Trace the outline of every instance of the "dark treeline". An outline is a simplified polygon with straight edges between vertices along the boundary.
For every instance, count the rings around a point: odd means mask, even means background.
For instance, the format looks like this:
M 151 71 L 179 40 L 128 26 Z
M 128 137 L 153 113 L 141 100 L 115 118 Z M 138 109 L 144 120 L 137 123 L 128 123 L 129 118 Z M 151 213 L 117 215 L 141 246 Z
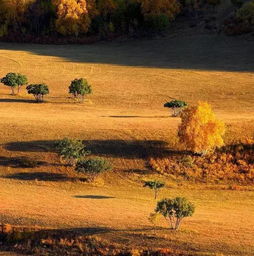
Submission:
M 108 38 L 117 35 L 122 35 L 135 34 L 146 31 L 146 33 L 162 31 L 170 25 L 177 15 L 187 9 L 194 11 L 199 9 L 203 4 L 219 5 L 221 0 L 0 0 L 0 38 L 12 41 L 21 41 L 25 39 L 27 41 L 44 38 L 46 42 L 57 38 L 77 40 L 81 38 L 88 38 L 95 37 L 99 39 Z M 248 5 L 246 15 L 246 7 L 238 16 L 242 21 L 246 16 L 249 23 L 254 23 L 254 19 L 249 18 L 254 15 L 251 11 L 253 8 L 253 0 Z M 238 0 L 237 4 L 240 9 L 243 2 Z
M 129 34 L 141 30 L 153 30 L 157 31 L 165 28 L 175 19 L 176 15 L 180 13 L 181 5 L 177 0 L 0 0 L 0 37 L 11 37 L 16 38 L 23 35 L 28 35 L 36 37 L 48 36 L 61 37 L 71 37 L 76 38 L 80 37 L 97 35 L 102 39 L 114 34 Z

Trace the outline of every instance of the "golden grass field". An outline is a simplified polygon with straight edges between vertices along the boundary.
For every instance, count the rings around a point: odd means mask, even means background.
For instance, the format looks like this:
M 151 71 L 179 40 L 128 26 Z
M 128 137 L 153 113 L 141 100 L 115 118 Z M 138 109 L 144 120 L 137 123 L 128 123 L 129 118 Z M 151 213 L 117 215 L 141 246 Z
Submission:
M 236 138 L 254 135 L 254 62 L 253 41 L 214 35 L 199 35 L 191 36 L 172 35 L 158 39 L 110 42 L 91 45 L 24 45 L 0 43 L 0 77 L 9 72 L 19 72 L 27 75 L 31 83 L 43 82 L 49 85 L 50 93 L 43 104 L 35 104 L 31 96 L 27 95 L 23 87 L 20 96 L 11 96 L 9 88 L 0 85 L 0 144 L 0 214 L 2 222 L 21 225 L 35 225 L 57 229 L 72 228 L 101 228 L 97 235 L 114 242 L 132 246 L 167 247 L 180 249 L 205 255 L 254 255 L 254 190 L 244 191 L 221 190 L 206 186 L 187 184 L 181 186 L 171 183 L 162 192 L 160 197 L 185 196 L 197 205 L 194 217 L 185 220 L 179 233 L 170 231 L 163 219 L 154 232 L 152 224 L 148 222 L 148 217 L 155 207 L 152 192 L 142 187 L 142 180 L 157 176 L 148 170 L 142 151 L 149 147 L 156 151 L 156 145 L 174 140 L 179 122 L 179 118 L 171 118 L 168 110 L 163 108 L 164 103 L 173 98 L 182 99 L 192 104 L 200 100 L 209 101 L 218 117 L 227 124 L 226 142 Z M 114 170 L 106 174 L 94 185 L 73 181 L 77 174 L 69 167 L 61 166 L 56 155 L 48 150 L 52 140 L 70 137 L 84 140 L 95 154 L 109 158 L 114 166 Z M 68 87 L 71 80 L 82 77 L 87 78 L 93 88 L 93 92 L 83 104 L 76 103 L 68 96 Z M 31 158 L 47 163 L 33 169 L 21 168 L 15 165 L 15 159 L 22 156 Z

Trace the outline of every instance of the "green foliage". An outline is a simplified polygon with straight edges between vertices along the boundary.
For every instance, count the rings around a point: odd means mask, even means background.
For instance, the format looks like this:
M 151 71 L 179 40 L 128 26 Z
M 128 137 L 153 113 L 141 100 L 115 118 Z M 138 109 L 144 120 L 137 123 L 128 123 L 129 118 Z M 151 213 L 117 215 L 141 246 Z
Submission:
M 21 86 L 27 84 L 28 81 L 26 76 L 18 73 L 8 73 L 6 76 L 1 79 L 1 83 L 2 83 L 7 86 L 11 87 L 12 92 L 13 96 L 15 93 L 14 88 L 16 88 L 17 86 L 18 90 L 17 93 L 19 93 L 20 89 Z
M 47 85 L 45 84 L 31 84 L 26 87 L 28 94 L 33 94 L 34 98 L 35 96 L 36 102 L 43 102 L 44 98 L 44 94 L 45 95 L 49 94 L 49 90 Z
M 164 107 L 171 108 L 173 111 L 173 115 L 174 117 L 179 116 L 179 113 L 180 115 L 182 109 L 187 106 L 187 103 L 183 101 L 179 100 L 173 100 L 164 104 Z
M 236 14 L 237 18 L 251 25 L 254 25 L 254 0 L 245 3 L 241 8 L 237 10 Z
M 72 165 L 76 163 L 78 159 L 79 159 L 90 154 L 90 151 L 87 150 L 86 147 L 81 140 L 70 139 L 68 138 L 64 138 L 64 139 L 57 142 L 55 146 L 56 150 L 60 157 Z
M 176 230 L 178 229 L 183 218 L 187 217 L 192 216 L 195 210 L 195 206 L 185 198 L 183 197 L 177 197 L 173 199 L 166 198 L 158 202 L 155 211 L 157 213 L 159 213 L 164 216 L 164 217 L 170 224 L 172 229 Z
M 72 81 L 70 86 L 69 87 L 69 93 L 73 94 L 74 98 L 76 99 L 81 98 L 82 102 L 84 100 L 84 96 L 92 93 L 92 89 L 90 85 L 88 83 L 86 79 L 82 78 L 78 79 L 76 79 Z
M 97 158 L 82 159 L 77 162 L 75 170 L 80 173 L 91 175 L 93 177 L 103 172 L 111 170 L 112 168 L 111 164 L 105 159 L 103 158 L 95 157 Z
M 155 195 L 154 196 L 155 199 L 157 199 L 158 191 L 166 185 L 164 184 L 166 183 L 155 180 L 151 180 L 153 181 L 145 181 L 144 186 L 145 187 L 147 187 L 153 190 L 154 190 Z
M 154 31 L 162 31 L 166 29 L 169 26 L 170 22 L 169 18 L 164 14 L 146 14 L 144 17 L 144 25 L 147 30 Z

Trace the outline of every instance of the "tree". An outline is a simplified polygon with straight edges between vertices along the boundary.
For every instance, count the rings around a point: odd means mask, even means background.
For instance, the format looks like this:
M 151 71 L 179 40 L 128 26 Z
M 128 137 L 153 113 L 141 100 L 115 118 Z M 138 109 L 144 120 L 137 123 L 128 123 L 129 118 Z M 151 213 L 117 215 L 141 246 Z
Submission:
M 84 96 L 88 94 L 91 94 L 92 92 L 91 86 L 88 83 L 86 79 L 82 78 L 78 79 L 76 79 L 72 81 L 70 86 L 69 87 L 69 93 L 73 94 L 74 98 L 76 99 L 81 98 L 81 102 L 82 101 L 84 100 Z
M 16 32 L 20 30 L 21 30 L 22 26 L 26 19 L 25 15 L 24 15 L 29 5 L 34 0 L 0 0 L 0 5 L 1 19 L 3 19 L 5 24 L 12 30 Z
M 45 95 L 49 94 L 49 90 L 47 85 L 45 84 L 31 84 L 26 87 L 28 94 L 33 94 L 34 98 L 35 96 L 36 102 L 43 102 L 44 98 L 44 94 Z
M 210 105 L 205 102 L 199 102 L 197 106 L 190 106 L 183 110 L 180 116 L 182 121 L 178 129 L 178 134 L 180 141 L 185 147 L 188 150 L 201 154 L 205 154 L 209 152 L 214 151 L 216 147 L 220 147 L 224 144 L 223 137 L 225 130 L 225 126 L 223 122 L 216 119 L 215 115 L 212 110 Z
M 56 28 L 59 33 L 65 36 L 69 35 L 73 35 L 77 36 L 82 33 L 86 33 L 88 31 L 90 24 L 91 21 L 88 12 L 86 0 L 54 0 L 54 2 L 57 8 Z
M 52 0 L 35 0 L 28 8 L 26 13 L 27 19 L 30 21 L 27 25 L 28 29 L 32 34 L 37 35 L 41 35 L 50 34 L 50 32 L 54 32 L 55 30 L 56 8 L 54 4 L 53 5 Z
M 85 174 L 89 175 L 91 179 L 93 179 L 99 174 L 103 172 L 111 170 L 112 168 L 111 164 L 105 159 L 103 158 L 95 157 L 97 158 L 81 159 L 77 162 L 75 170 L 79 173 Z
M 179 116 L 179 115 L 183 108 L 187 106 L 187 103 L 183 101 L 179 100 L 172 100 L 172 101 L 165 103 L 164 106 L 165 107 L 169 108 L 173 110 L 173 112 L 172 116 L 176 117 Z
M 28 81 L 26 76 L 18 73 L 8 73 L 6 76 L 1 79 L 1 83 L 2 83 L 7 86 L 11 87 L 12 95 L 15 95 L 15 88 L 19 88 L 17 90 L 17 94 L 19 93 L 21 86 L 26 85 Z
M 159 190 L 165 186 L 165 184 L 166 183 L 155 180 L 151 180 L 153 181 L 145 181 L 144 186 L 145 187 L 149 187 L 149 188 L 154 190 L 154 199 L 157 199 L 157 197 Z
M 165 26 L 175 19 L 176 15 L 180 13 L 181 6 L 177 0 L 137 0 L 140 2 L 141 6 L 141 11 L 144 16 L 145 23 L 149 23 L 146 25 L 152 25 L 154 30 L 155 29 L 159 29 L 160 30 L 165 28 Z
M 195 210 L 195 206 L 185 198 L 183 197 L 177 197 L 173 199 L 166 198 L 158 202 L 156 207 L 155 212 L 161 214 L 170 224 L 172 229 L 177 230 L 180 226 L 182 220 L 186 217 L 192 216 Z
M 243 21 L 249 24 L 250 25 L 254 25 L 254 0 L 245 3 L 241 8 L 237 10 L 236 14 L 237 18 L 238 18 Z
M 73 165 L 80 159 L 85 156 L 89 155 L 91 152 L 86 149 L 86 147 L 81 140 L 79 140 L 64 138 L 64 139 L 57 142 L 55 146 L 56 150 L 59 155 L 61 159 L 63 159 L 68 162 L 68 163 Z

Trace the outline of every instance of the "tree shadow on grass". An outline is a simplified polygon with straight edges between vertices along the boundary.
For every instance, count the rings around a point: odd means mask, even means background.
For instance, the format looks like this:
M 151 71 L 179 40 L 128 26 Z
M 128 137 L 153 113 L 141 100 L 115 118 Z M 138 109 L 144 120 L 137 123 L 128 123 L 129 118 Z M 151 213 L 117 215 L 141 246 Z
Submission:
M 92 154 L 104 157 L 120 158 L 135 159 L 142 159 L 150 157 L 163 157 L 171 155 L 183 155 L 190 154 L 190 152 L 182 151 L 178 151 L 170 148 L 167 142 L 159 140 L 84 140 L 83 142 L 92 153 Z M 31 152 L 55 152 L 54 146 L 56 141 L 44 141 L 39 141 L 17 142 L 12 142 L 5 144 L 5 149 L 10 151 Z
M 112 199 L 116 198 L 111 196 L 95 195 L 77 195 L 73 196 L 74 198 L 87 199 Z
M 50 152 L 54 151 L 54 147 L 55 141 L 51 140 L 52 141 L 37 140 L 39 141 L 32 141 L 16 142 L 12 142 L 5 144 L 5 149 L 11 151 L 31 152 Z
M 19 173 L 11 174 L 4 176 L 5 178 L 19 180 L 30 181 L 34 180 L 43 181 L 75 181 L 78 179 L 69 177 L 63 174 L 56 173 L 38 172 L 21 172 Z
M 34 100 L 26 99 L 10 98 L 5 98 L 3 99 L 4 98 L 0 99 L 0 103 L 14 103 L 12 102 L 19 103 L 36 103 L 36 104 L 38 103 Z
M 12 158 L 10 157 L 6 157 L 0 156 L 0 166 L 8 166 L 14 168 L 33 168 L 41 166 L 45 166 L 50 165 L 46 162 L 42 161 L 38 161 L 25 157 L 16 157 Z

